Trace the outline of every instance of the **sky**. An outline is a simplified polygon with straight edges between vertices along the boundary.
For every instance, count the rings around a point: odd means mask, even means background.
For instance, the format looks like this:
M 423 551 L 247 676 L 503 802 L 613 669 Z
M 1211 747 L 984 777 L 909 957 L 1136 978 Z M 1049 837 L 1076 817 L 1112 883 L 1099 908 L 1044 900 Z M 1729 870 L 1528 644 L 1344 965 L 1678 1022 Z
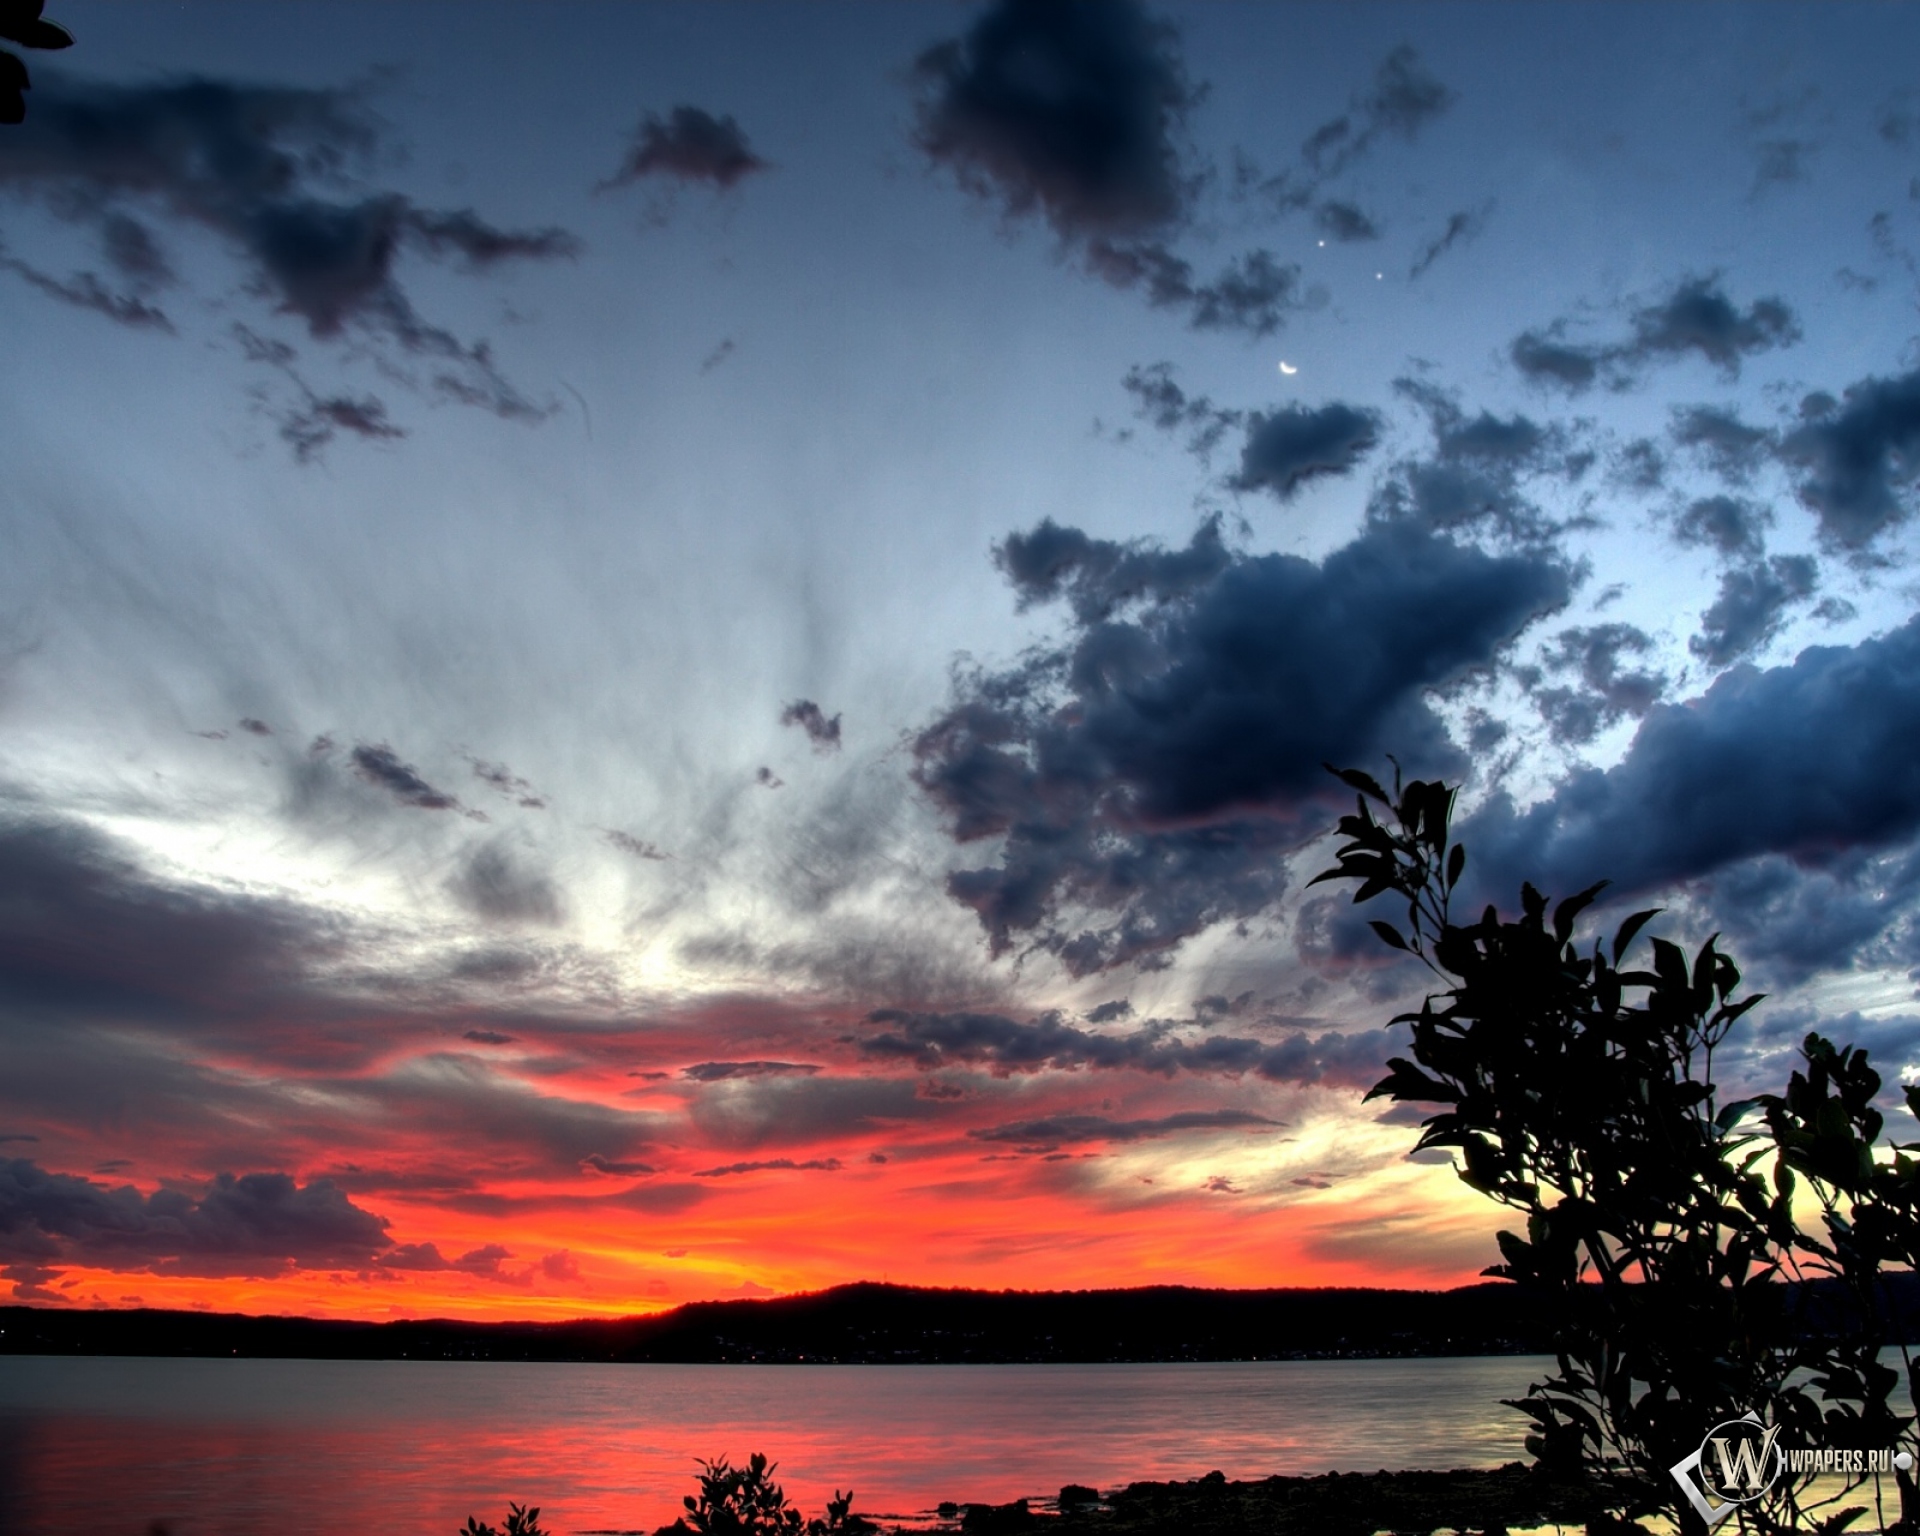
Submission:
M 1464 1284 L 1495 1259 L 1499 1215 L 1414 1144 L 1419 1114 L 1367 1101 L 1426 975 L 1380 946 L 1340 887 L 1311 886 L 1348 795 L 1323 764 L 1456 783 L 1474 907 L 1611 880 L 1592 932 L 1645 905 L 1677 942 L 1716 933 L 1766 999 L 1721 1067 L 1724 1082 L 1779 1087 L 1810 1028 L 1868 1048 L 1891 1086 L 1920 1068 L 1920 586 L 1920 82 L 1920 12 L 1896 6 L 913 4 L 57 4 L 72 50 L 30 54 L 26 120 L 0 138 L 0 1300 L 358 1316 L 569 1317 L 874 1281 L 997 1288 Z

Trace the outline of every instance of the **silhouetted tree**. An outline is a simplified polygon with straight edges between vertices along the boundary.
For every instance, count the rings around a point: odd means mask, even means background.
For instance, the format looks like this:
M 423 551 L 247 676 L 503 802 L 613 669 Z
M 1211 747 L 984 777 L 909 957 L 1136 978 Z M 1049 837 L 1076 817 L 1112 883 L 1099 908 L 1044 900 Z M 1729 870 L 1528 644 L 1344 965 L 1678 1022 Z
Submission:
M 0 0 L 0 38 L 28 48 L 56 51 L 71 46 L 74 40 L 64 28 L 43 18 L 44 0 Z M 0 49 L 0 124 L 18 124 L 24 121 L 25 109 L 24 94 L 31 86 L 29 73 L 23 61 L 11 51 Z
M 1557 903 L 1523 884 L 1519 919 L 1504 921 L 1491 905 L 1471 924 L 1455 924 L 1449 906 L 1467 863 L 1465 849 L 1449 840 L 1456 791 L 1439 782 L 1395 782 L 1393 795 L 1363 771 L 1329 769 L 1358 793 L 1355 814 L 1340 818 L 1337 863 L 1314 880 L 1358 879 L 1357 904 L 1392 894 L 1406 901 L 1406 925 L 1371 922 L 1384 944 L 1417 957 L 1448 986 L 1393 1022 L 1411 1025 L 1411 1050 L 1367 1096 L 1432 1106 L 1417 1147 L 1449 1149 L 1464 1182 L 1524 1216 L 1524 1229 L 1497 1234 L 1503 1261 L 1485 1272 L 1527 1287 L 1545 1301 L 1555 1333 L 1556 1372 L 1513 1404 L 1533 1421 L 1527 1448 L 1547 1467 L 1590 1477 L 1606 1510 L 1665 1515 L 1696 1531 L 1701 1522 L 1669 1474 L 1711 1427 L 1755 1410 L 1792 1445 L 1912 1450 L 1914 1418 L 1890 1404 L 1899 1376 L 1876 1358 L 1892 1334 L 1882 1266 L 1920 1260 L 1920 1169 L 1907 1146 L 1879 1147 L 1878 1079 L 1864 1055 L 1809 1034 L 1787 1093 L 1722 1103 L 1713 1076 L 1714 1054 L 1761 996 L 1734 999 L 1741 973 L 1710 938 L 1691 960 L 1675 943 L 1651 939 L 1651 969 L 1620 969 L 1637 935 L 1659 909 L 1637 912 L 1587 954 L 1574 943 L 1576 923 L 1605 882 Z M 1767 1533 L 1804 1529 L 1808 1478 L 1782 1477 L 1764 1502 L 1739 1508 L 1739 1527 Z M 1902 1532 L 1920 1530 L 1913 1478 L 1898 1473 Z M 1837 1532 L 1866 1509 L 1830 1510 L 1818 1528 Z M 1907 1106 L 1920 1115 L 1920 1089 L 1907 1090 Z

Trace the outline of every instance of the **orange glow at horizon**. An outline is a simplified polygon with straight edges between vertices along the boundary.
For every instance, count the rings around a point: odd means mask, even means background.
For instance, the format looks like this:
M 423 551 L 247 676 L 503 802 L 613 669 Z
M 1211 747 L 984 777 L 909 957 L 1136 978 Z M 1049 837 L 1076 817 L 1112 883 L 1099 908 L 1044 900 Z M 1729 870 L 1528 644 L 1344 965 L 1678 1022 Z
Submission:
M 361 1195 L 356 1202 L 386 1218 L 395 1244 L 434 1252 L 453 1268 L 405 1269 L 377 1263 L 354 1271 L 295 1269 L 272 1275 L 192 1275 L 173 1265 L 138 1271 L 75 1265 L 36 1300 L 44 1304 L 169 1308 L 336 1318 L 448 1317 L 482 1322 L 648 1314 L 687 1302 L 808 1292 L 858 1280 L 997 1290 L 1073 1290 L 1173 1284 L 1201 1287 L 1376 1286 L 1436 1289 L 1471 1282 L 1494 1256 L 1494 1212 L 1457 1185 L 1450 1169 L 1392 1164 L 1323 1189 L 1289 1179 L 1284 1193 L 1257 1193 L 1246 1171 L 1198 1175 L 1177 1165 L 1235 1169 L 1288 1150 L 1281 1146 L 1116 1152 L 1002 1155 L 953 1145 L 878 1153 L 844 1140 L 785 1160 L 838 1166 L 757 1169 L 668 1185 L 667 1210 L 617 1212 L 568 1188 L 505 1180 L 481 1197 L 513 1207 L 497 1216 L 462 1212 L 422 1197 Z M 639 1205 L 664 1181 L 599 1179 Z
M 1376 1070 L 1364 1063 L 1313 1085 L 1242 1075 L 968 1058 L 873 1046 L 870 1021 L 749 999 L 704 1005 L 622 1029 L 517 1020 L 514 1032 L 382 1019 L 363 1050 L 291 1025 L 271 1077 L 240 1057 L 179 1063 L 216 1087 L 177 1116 L 141 1101 L 112 1125 L 67 1126 L 52 1114 L 20 1128 L 33 1156 L 13 1160 L 14 1175 L 99 1212 L 93 1236 L 53 1233 L 47 1261 L 8 1267 L 14 1300 L 40 1305 L 176 1308 L 340 1318 L 552 1319 L 644 1314 L 692 1301 L 803 1293 L 861 1280 L 996 1290 L 1331 1286 L 1442 1288 L 1473 1281 L 1497 1257 L 1498 1210 L 1460 1185 L 1451 1168 L 1408 1161 L 1417 1132 L 1360 1097 Z

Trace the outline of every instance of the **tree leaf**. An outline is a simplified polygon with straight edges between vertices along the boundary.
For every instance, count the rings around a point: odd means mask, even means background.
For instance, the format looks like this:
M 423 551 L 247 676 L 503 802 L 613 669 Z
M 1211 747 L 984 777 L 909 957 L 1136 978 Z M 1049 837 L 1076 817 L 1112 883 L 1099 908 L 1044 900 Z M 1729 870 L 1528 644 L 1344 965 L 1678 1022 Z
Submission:
M 1339 769 L 1323 761 L 1323 767 L 1342 782 L 1383 804 L 1392 804 L 1387 794 L 1373 777 L 1358 769 Z
M 1612 882 L 1601 880 L 1580 892 L 1561 901 L 1555 909 L 1553 917 L 1553 925 L 1558 942 L 1565 944 L 1570 938 L 1577 915 L 1591 904 L 1599 892 Z
M 1625 920 L 1617 932 L 1613 942 L 1613 960 L 1616 967 L 1620 962 L 1621 958 L 1634 939 L 1645 925 L 1665 909 L 1655 908 L 1635 913 Z

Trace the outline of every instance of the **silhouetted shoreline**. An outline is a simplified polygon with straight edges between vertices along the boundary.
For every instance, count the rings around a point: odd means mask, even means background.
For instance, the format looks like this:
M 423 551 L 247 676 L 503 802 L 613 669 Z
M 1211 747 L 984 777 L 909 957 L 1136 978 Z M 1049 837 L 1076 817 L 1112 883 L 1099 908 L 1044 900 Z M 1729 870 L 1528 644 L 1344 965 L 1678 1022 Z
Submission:
M 1021 1536 L 1050 1527 L 1062 1536 L 1241 1536 L 1253 1530 L 1268 1536 L 1371 1536 L 1375 1532 L 1494 1531 L 1551 1524 L 1582 1527 L 1598 1510 L 1597 1485 L 1554 1477 L 1535 1467 L 1512 1463 L 1498 1468 L 1279 1476 L 1235 1482 L 1216 1472 L 1189 1481 L 1135 1482 L 1101 1497 L 1091 1489 L 1070 1484 L 1036 1510 L 1026 1500 L 1004 1505 L 942 1505 L 941 1516 L 958 1520 L 960 1536 Z
M 1165 1287 L 1076 1292 L 984 1292 L 860 1283 L 782 1299 L 697 1302 L 647 1317 L 559 1322 L 347 1321 L 180 1311 L 0 1308 L 0 1354 L 656 1363 L 985 1364 L 1395 1358 L 1548 1353 L 1551 1346 L 1538 1308 L 1518 1286 L 1492 1282 L 1444 1291 L 1349 1289 L 1211 1290 Z M 1920 1315 L 1920 1280 L 1895 1276 L 1909 1324 Z

